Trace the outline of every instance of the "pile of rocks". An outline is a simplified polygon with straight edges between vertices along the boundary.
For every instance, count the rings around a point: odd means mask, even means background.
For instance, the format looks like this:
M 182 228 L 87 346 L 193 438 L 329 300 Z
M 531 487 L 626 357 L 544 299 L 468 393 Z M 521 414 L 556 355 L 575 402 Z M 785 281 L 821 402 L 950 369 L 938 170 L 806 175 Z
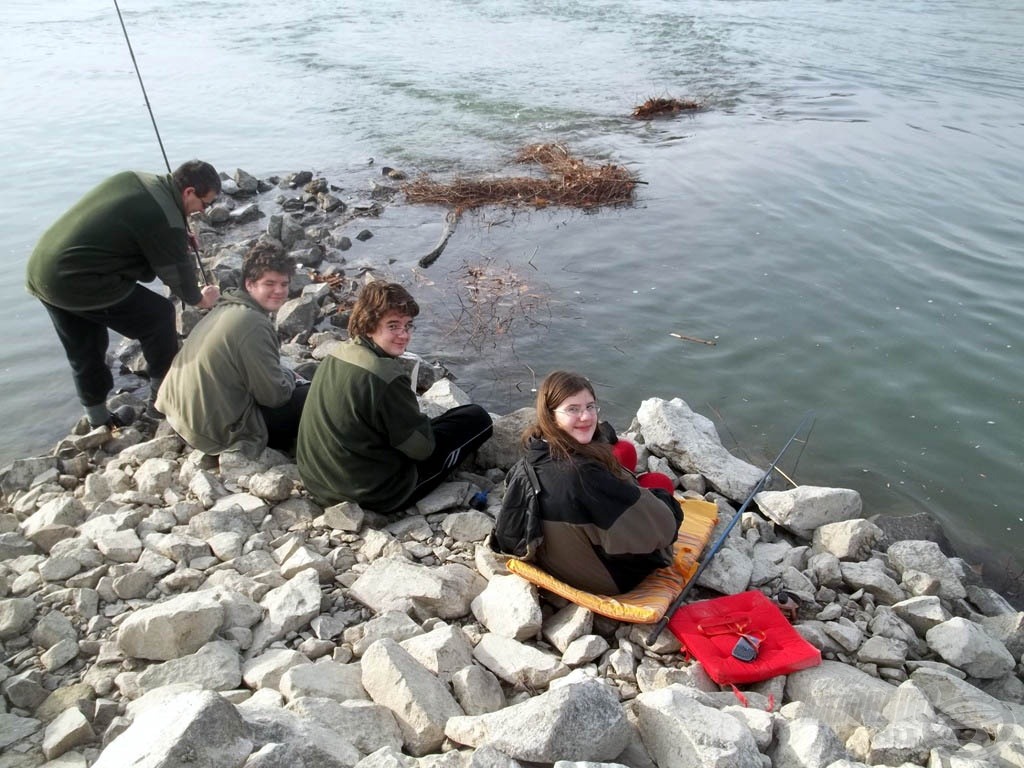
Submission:
M 256 462 L 229 454 L 215 459 L 189 449 L 163 425 L 150 440 L 131 426 L 111 435 L 104 427 L 62 442 L 58 455 L 18 460 L 0 475 L 7 510 L 0 518 L 0 691 L 0 766 L 344 766 L 510 766 L 519 763 L 617 763 L 630 766 L 1020 766 L 1024 750 L 1021 668 L 1024 616 L 978 582 L 970 568 L 928 540 L 887 542 L 882 527 L 863 518 L 858 494 L 850 490 L 807 487 L 758 494 L 761 515 L 748 512 L 700 580 L 702 592 L 789 589 L 803 601 L 797 630 L 823 652 L 823 665 L 749 686 L 740 696 L 713 683 L 698 662 L 687 662 L 668 631 L 647 646 L 645 627 L 618 624 L 537 592 L 483 545 L 500 502 L 500 479 L 518 455 L 518 436 L 531 413 L 526 409 L 496 419 L 496 435 L 478 454 L 476 472 L 463 472 L 397 519 L 386 519 L 347 503 L 321 510 L 305 493 L 288 458 L 269 450 Z M 674 473 L 685 493 L 715 501 L 725 524 L 761 472 L 724 451 L 710 422 L 679 401 L 645 400 L 630 433 L 649 467 Z M 465 396 L 445 381 L 423 396 L 426 411 L 451 407 Z M 479 491 L 489 492 L 487 510 L 469 509 L 468 501 Z
M 230 453 L 214 459 L 189 449 L 164 423 L 67 435 L 50 455 L 18 460 L 0 472 L 0 768 L 164 766 L 204 768 L 506 766 L 525 764 L 617 763 L 635 768 L 682 766 L 806 768 L 872 765 L 974 768 L 1024 765 L 1023 614 L 981 583 L 969 565 L 949 554 L 940 531 L 928 519 L 865 519 L 858 493 L 847 489 L 808 487 L 762 491 L 703 574 L 692 599 L 757 589 L 772 595 L 785 588 L 802 601 L 797 630 L 823 653 L 823 665 L 735 690 L 720 688 L 667 631 L 648 645 L 646 627 L 619 624 L 542 593 L 515 575 L 484 544 L 500 503 L 503 474 L 519 455 L 519 437 L 532 412 L 528 408 L 496 419 L 495 434 L 468 469 L 395 520 L 344 503 L 322 510 L 305 492 L 289 458 L 268 450 L 255 462 Z M 308 267 L 295 278 L 296 297 L 279 315 L 291 365 L 314 361 L 344 337 L 346 303 L 372 266 L 345 264 L 349 230 L 396 190 L 377 184 L 344 202 L 326 182 L 307 173 L 260 181 L 238 170 L 206 223 L 207 264 L 223 285 L 233 284 L 247 243 L 268 236 Z M 670 475 L 684 493 L 717 503 L 722 531 L 763 473 L 725 451 L 711 423 L 678 400 L 645 400 L 626 436 L 639 444 L 641 466 Z M 431 416 L 469 399 L 443 377 L 422 398 Z M 429 386 L 439 370 L 420 365 L 419 384 Z M 468 505 L 482 491 L 489 497 L 485 511 Z M 142 400 L 123 394 L 118 401 L 141 410 Z M 185 311 L 182 332 L 197 319 Z

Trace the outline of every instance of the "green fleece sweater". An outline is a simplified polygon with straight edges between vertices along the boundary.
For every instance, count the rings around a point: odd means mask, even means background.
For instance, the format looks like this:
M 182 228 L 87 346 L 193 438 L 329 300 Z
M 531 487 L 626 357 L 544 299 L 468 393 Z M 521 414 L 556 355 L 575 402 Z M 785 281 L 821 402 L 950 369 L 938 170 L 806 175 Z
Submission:
M 399 362 L 365 339 L 359 338 L 345 343 L 318 367 L 305 404 L 299 428 L 296 455 L 300 475 L 308 491 L 324 505 L 353 500 L 369 510 L 385 513 L 398 509 L 415 488 L 417 476 L 414 462 L 428 458 L 436 446 L 429 418 L 420 412 L 408 372 Z
M 281 367 L 278 335 L 268 314 L 244 289 L 233 288 L 227 290 L 212 310 L 193 329 L 175 358 L 159 390 L 156 404 L 173 428 L 193 447 L 206 453 L 217 454 L 227 450 L 239 450 L 254 458 L 267 446 L 268 432 L 258 405 L 277 408 L 288 401 L 295 387 L 294 372 Z
M 161 176 L 127 171 L 120 173 L 101 183 L 82 198 L 44 233 L 29 259 L 27 267 L 27 290 L 48 304 L 71 311 L 99 309 L 110 306 L 127 297 L 137 282 L 150 282 L 157 276 L 177 296 L 189 304 L 197 304 L 201 299 L 196 272 L 188 245 L 186 217 L 181 197 L 170 175 Z

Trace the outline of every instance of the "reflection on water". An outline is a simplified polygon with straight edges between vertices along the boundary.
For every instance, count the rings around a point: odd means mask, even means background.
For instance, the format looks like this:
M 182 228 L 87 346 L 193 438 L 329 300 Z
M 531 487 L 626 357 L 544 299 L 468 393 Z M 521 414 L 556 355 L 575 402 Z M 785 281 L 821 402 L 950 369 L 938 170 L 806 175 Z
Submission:
M 517 214 L 492 210 L 464 216 L 441 261 L 424 274 L 412 266 L 436 241 L 443 214 L 437 209 L 392 210 L 372 226 L 377 236 L 348 254 L 354 259 L 390 260 L 431 311 L 417 345 L 452 362 L 461 383 L 497 412 L 530 403 L 534 382 L 552 367 L 573 367 L 593 376 L 611 418 L 624 427 L 644 397 L 680 397 L 715 420 L 727 443 L 754 458 L 771 457 L 807 408 L 815 409 L 819 420 L 800 466 L 801 481 L 858 488 L 867 514 L 928 509 L 949 525 L 961 543 L 1015 551 L 1022 527 L 1017 496 L 1024 417 L 1017 359 L 1022 342 L 1019 169 L 1006 159 L 1021 157 L 1024 77 L 1017 65 L 1022 16 L 983 2 L 930 3 L 788 2 L 496 3 L 412 4 L 387 0 L 354 10 L 319 1 L 302 5 L 215 0 L 181 11 L 154 0 L 140 0 L 122 8 L 172 164 L 199 155 L 231 173 L 237 166 L 262 175 L 308 167 L 342 184 L 370 158 L 411 171 L 505 171 L 517 147 L 538 141 L 561 140 L 579 154 L 624 164 L 644 181 L 636 207 L 588 215 L 556 210 Z M 6 458 L 48 448 L 77 414 L 63 356 L 43 313 L 21 289 L 23 262 L 43 228 L 94 182 L 124 167 L 157 170 L 162 163 L 114 12 L 80 0 L 56 6 L 15 1 L 0 36 L 4 72 L 0 156 L 10 181 L 0 193 L 9 224 L 0 236 L 9 269 L 0 274 L 0 317 L 10 332 L 0 355 L 0 451 Z M 630 109 L 652 95 L 697 98 L 709 109 L 669 121 L 633 122 Z M 715 347 L 680 342 L 671 332 L 717 340 Z M 474 285 L 500 298 L 474 304 Z

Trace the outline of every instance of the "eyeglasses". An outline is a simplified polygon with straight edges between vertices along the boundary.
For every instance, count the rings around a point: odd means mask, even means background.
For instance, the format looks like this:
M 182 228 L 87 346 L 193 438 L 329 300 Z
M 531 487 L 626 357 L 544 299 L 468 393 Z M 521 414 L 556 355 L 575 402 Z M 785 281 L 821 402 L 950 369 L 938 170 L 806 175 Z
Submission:
M 554 413 L 559 413 L 577 419 L 581 418 L 585 414 L 589 416 L 595 416 L 600 413 L 600 408 L 597 403 L 591 403 L 584 406 L 572 405 L 562 409 L 552 409 Z
M 200 197 L 200 202 L 202 203 L 204 212 L 209 210 L 215 203 L 217 199 L 216 196 L 208 201 L 203 201 Z
M 404 331 L 405 333 L 410 334 L 415 330 L 415 326 L 412 322 L 403 324 L 398 322 L 390 322 L 384 325 L 386 331 L 391 334 L 396 335 Z
M 732 656 L 740 661 L 751 662 L 758 658 L 759 647 L 764 638 L 749 634 L 741 634 L 732 651 Z

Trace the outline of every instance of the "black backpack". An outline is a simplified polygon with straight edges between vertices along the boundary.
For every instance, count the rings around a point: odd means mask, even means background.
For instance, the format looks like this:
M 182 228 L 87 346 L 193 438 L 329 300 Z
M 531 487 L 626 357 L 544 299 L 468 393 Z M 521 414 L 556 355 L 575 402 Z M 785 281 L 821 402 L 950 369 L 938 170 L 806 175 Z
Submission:
M 510 469 L 505 478 L 505 491 L 500 511 L 490 539 L 490 546 L 493 551 L 525 560 L 532 560 L 543 539 L 541 520 L 540 499 L 541 487 L 534 468 L 526 458 L 517 461 Z

